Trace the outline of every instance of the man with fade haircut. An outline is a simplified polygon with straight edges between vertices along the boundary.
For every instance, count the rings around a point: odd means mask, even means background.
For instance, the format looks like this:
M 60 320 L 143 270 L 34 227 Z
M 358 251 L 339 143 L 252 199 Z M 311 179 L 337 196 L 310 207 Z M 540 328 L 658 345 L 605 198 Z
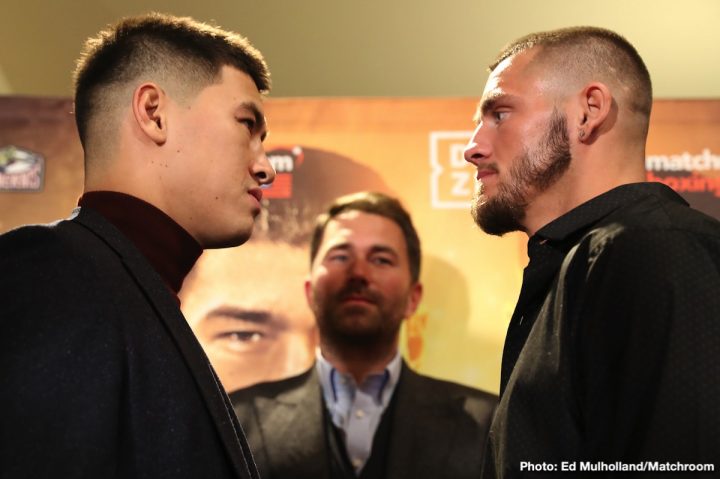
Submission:
M 84 193 L 71 217 L 49 225 L 24 226 L 0 237 L 0 377 L 0 466 L 3 477 L 250 478 L 259 477 L 240 427 L 210 365 L 180 311 L 176 294 L 185 276 L 203 249 L 239 245 L 248 239 L 260 208 L 261 186 L 271 183 L 275 174 L 262 148 L 266 131 L 262 97 L 269 87 L 269 72 L 261 54 L 241 36 L 189 19 L 152 13 L 123 20 L 87 41 L 75 77 L 76 120 L 85 155 Z
M 477 126 L 464 155 L 476 167 L 479 187 L 471 209 L 476 223 L 486 232 L 496 235 L 523 230 L 528 236 L 529 263 L 524 272 L 522 290 L 508 329 L 502 363 L 500 402 L 491 429 L 484 477 L 529 477 L 541 472 L 586 471 L 624 471 L 648 461 L 671 472 L 679 464 L 711 463 L 720 457 L 720 420 L 716 403 L 720 393 L 720 223 L 690 208 L 682 198 L 661 183 L 645 183 L 645 146 L 652 100 L 650 76 L 637 51 L 620 35 L 601 28 L 579 27 L 532 34 L 511 43 L 494 62 L 476 116 Z
M 338 198 L 317 220 L 310 246 L 311 269 L 305 288 L 307 299 L 318 326 L 320 348 L 314 365 L 303 374 L 280 381 L 263 383 L 231 393 L 231 400 L 246 432 L 262 477 L 268 479 L 408 478 L 472 478 L 479 476 L 487 430 L 496 401 L 496 396 L 469 387 L 420 375 L 408 368 L 399 353 L 398 342 L 401 322 L 413 314 L 421 299 L 420 266 L 421 255 L 420 242 L 409 215 L 396 199 L 380 193 L 358 193 Z

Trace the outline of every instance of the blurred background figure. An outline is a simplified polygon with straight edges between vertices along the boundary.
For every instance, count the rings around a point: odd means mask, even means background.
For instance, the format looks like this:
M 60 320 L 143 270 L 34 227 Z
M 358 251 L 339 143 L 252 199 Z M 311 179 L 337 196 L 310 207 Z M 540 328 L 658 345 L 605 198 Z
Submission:
M 267 479 L 380 478 L 473 478 L 480 474 L 482 452 L 496 399 L 494 395 L 455 383 L 432 378 L 413 371 L 402 357 L 399 349 L 400 329 L 404 321 L 413 315 L 422 297 L 423 289 L 420 279 L 421 252 L 420 241 L 410 217 L 398 200 L 383 194 L 363 192 L 338 198 L 318 219 L 310 247 L 310 274 L 305 283 L 305 293 L 318 325 L 320 345 L 315 364 L 301 374 L 279 381 L 267 382 L 233 392 L 230 398 L 250 442 L 261 476 Z

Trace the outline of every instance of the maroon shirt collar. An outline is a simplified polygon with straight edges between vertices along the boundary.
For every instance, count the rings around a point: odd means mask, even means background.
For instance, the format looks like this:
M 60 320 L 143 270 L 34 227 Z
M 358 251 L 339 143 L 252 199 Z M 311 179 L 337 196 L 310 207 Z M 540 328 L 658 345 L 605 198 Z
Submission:
M 202 248 L 190 234 L 165 213 L 151 204 L 130 195 L 109 191 L 94 191 L 83 194 L 78 202 L 78 206 L 90 208 L 100 213 L 126 236 L 146 258 L 176 296 L 185 278 L 202 252 Z

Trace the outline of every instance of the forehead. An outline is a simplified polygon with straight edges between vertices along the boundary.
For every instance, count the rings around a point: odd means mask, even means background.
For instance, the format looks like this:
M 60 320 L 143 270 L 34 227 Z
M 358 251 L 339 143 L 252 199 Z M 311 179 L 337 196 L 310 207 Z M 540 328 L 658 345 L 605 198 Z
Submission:
M 286 243 L 261 240 L 252 240 L 239 247 L 219 249 L 206 250 L 196 264 L 193 272 L 203 285 L 209 285 L 213 288 L 220 288 L 228 290 L 242 289 L 252 285 L 259 289 L 259 282 L 271 282 L 278 278 L 290 275 L 302 276 L 306 271 L 308 253 L 306 247 L 294 246 Z
M 306 321 L 305 317 L 306 307 L 303 291 L 303 282 L 307 273 L 308 252 L 306 248 L 267 241 L 251 241 L 239 247 L 213 250 L 206 250 L 196 264 L 193 271 L 194 277 L 181 292 L 182 306 L 188 320 L 192 322 L 199 320 L 210 310 L 220 305 L 230 305 L 241 308 L 279 313 L 288 318 L 302 322 Z
M 239 247 L 205 251 L 193 270 L 194 277 L 184 292 L 185 298 L 200 301 L 207 301 L 211 298 L 248 306 L 268 308 L 299 301 L 304 302 L 302 295 L 302 283 L 307 272 L 308 254 L 307 249 L 280 243 L 261 241 L 252 241 Z
M 320 250 L 326 250 L 340 244 L 347 244 L 359 248 L 377 246 L 381 245 L 391 247 L 399 253 L 404 253 L 406 248 L 403 234 L 401 228 L 393 221 L 381 215 L 359 211 L 347 211 L 336 216 L 327 223 Z
M 538 67 L 536 59 L 537 49 L 531 48 L 506 58 L 496 66 L 489 76 L 483 92 L 483 100 L 492 100 L 503 95 L 512 95 L 519 96 L 544 94 L 547 89 L 547 80 L 542 74 L 542 69 Z

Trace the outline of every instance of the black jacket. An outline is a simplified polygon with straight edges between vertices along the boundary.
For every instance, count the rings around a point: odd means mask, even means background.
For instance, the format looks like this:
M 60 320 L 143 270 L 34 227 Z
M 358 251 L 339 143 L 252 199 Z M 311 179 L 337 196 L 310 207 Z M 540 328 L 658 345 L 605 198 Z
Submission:
M 239 425 L 208 361 L 180 311 L 175 298 L 142 255 L 115 227 L 91 209 L 77 210 L 71 218 L 51 225 L 21 227 L 0 237 L 0 478 L 163 478 L 257 478 L 257 473 Z

